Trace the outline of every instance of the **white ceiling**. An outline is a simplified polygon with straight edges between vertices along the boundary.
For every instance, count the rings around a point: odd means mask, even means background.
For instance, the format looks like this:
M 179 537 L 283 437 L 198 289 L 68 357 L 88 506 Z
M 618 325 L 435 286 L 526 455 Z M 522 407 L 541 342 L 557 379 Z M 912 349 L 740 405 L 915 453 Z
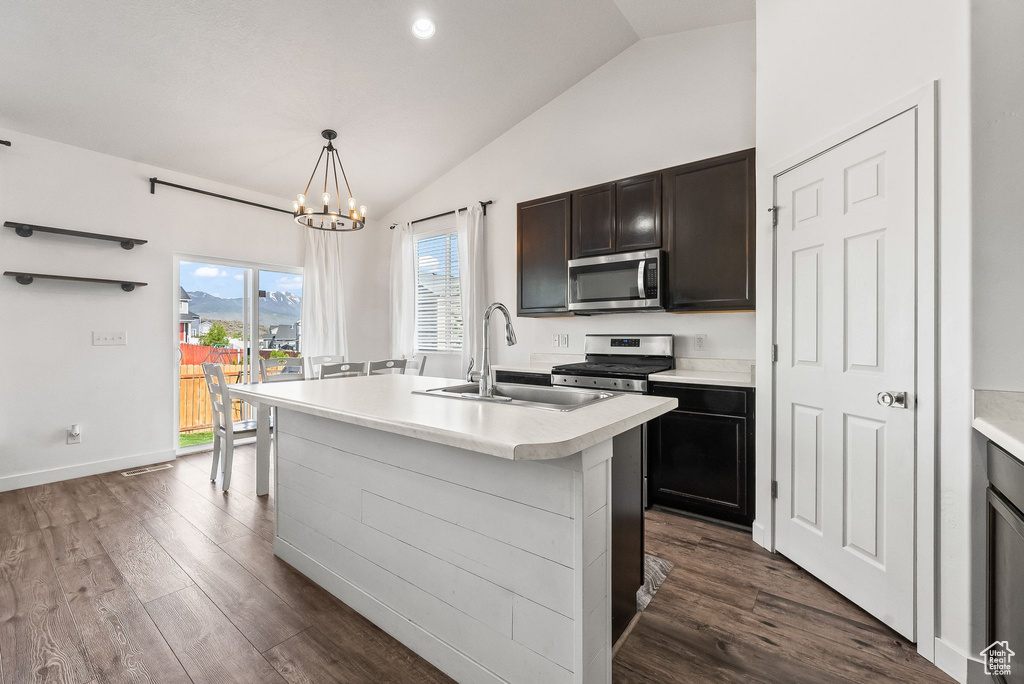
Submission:
M 338 145 L 356 197 L 376 217 L 483 146 L 640 38 L 752 17 L 753 0 L 517 0 L 513 3 L 475 0 L 290 0 L 178 0 L 174 2 L 89 0 L 56 4 L 17 0 L 5 4 L 0 30 L 0 126 L 286 198 L 302 190 L 321 146 L 320 130 L 330 126 L 340 133 Z M 410 24 L 421 12 L 435 18 L 438 29 L 433 39 L 421 42 L 410 34 Z
M 638 36 L 642 39 L 729 23 L 755 19 L 755 0 L 614 0 L 617 6 Z

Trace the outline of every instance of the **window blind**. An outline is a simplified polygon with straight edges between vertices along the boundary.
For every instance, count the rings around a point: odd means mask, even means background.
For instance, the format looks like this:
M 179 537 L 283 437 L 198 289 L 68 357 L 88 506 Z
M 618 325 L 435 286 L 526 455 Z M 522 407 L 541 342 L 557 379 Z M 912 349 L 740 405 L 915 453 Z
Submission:
M 416 268 L 415 335 L 417 351 L 434 352 L 458 352 L 462 350 L 463 328 L 457 233 L 443 233 L 416 238 L 415 246 Z

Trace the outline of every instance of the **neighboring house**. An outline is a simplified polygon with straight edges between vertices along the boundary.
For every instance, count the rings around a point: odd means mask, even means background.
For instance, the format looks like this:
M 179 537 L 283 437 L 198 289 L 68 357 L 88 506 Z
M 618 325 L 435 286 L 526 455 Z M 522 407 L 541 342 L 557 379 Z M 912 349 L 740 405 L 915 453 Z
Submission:
M 185 291 L 183 287 L 180 287 L 179 320 L 179 341 L 186 344 L 192 336 L 193 326 L 199 321 L 199 315 L 189 312 L 189 303 L 191 299 L 190 295 Z
M 276 349 L 293 351 L 297 351 L 299 346 L 299 322 L 295 324 L 282 324 L 270 327 L 270 333 L 261 337 L 261 347 L 265 349 Z

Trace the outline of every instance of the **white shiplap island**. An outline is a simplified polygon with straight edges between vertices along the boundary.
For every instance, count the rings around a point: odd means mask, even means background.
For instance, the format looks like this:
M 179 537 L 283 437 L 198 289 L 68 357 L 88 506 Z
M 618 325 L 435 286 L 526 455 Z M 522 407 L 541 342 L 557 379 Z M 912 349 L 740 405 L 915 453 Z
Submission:
M 625 394 L 568 413 L 412 394 L 416 390 L 459 384 L 454 380 L 398 375 L 232 386 L 231 396 L 277 409 L 275 553 L 459 682 L 611 682 L 611 642 L 610 591 L 612 438 L 674 408 L 676 399 Z

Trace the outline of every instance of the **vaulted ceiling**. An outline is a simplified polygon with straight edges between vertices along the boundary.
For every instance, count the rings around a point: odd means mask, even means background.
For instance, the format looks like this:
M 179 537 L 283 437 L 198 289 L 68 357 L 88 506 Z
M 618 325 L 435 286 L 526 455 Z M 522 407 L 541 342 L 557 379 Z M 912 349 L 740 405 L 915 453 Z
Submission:
M 380 217 L 395 204 L 497 137 L 637 40 L 665 33 L 753 18 L 753 0 L 517 0 L 511 3 L 474 0 L 291 0 L 179 0 L 164 3 L 85 0 L 58 4 L 18 0 L 5 4 L 0 30 L 0 126 L 290 199 L 303 188 L 321 145 L 320 130 L 328 126 L 339 131 L 338 145 L 357 199 Z M 425 13 L 437 22 L 436 36 L 423 42 L 410 34 L 411 21 Z

